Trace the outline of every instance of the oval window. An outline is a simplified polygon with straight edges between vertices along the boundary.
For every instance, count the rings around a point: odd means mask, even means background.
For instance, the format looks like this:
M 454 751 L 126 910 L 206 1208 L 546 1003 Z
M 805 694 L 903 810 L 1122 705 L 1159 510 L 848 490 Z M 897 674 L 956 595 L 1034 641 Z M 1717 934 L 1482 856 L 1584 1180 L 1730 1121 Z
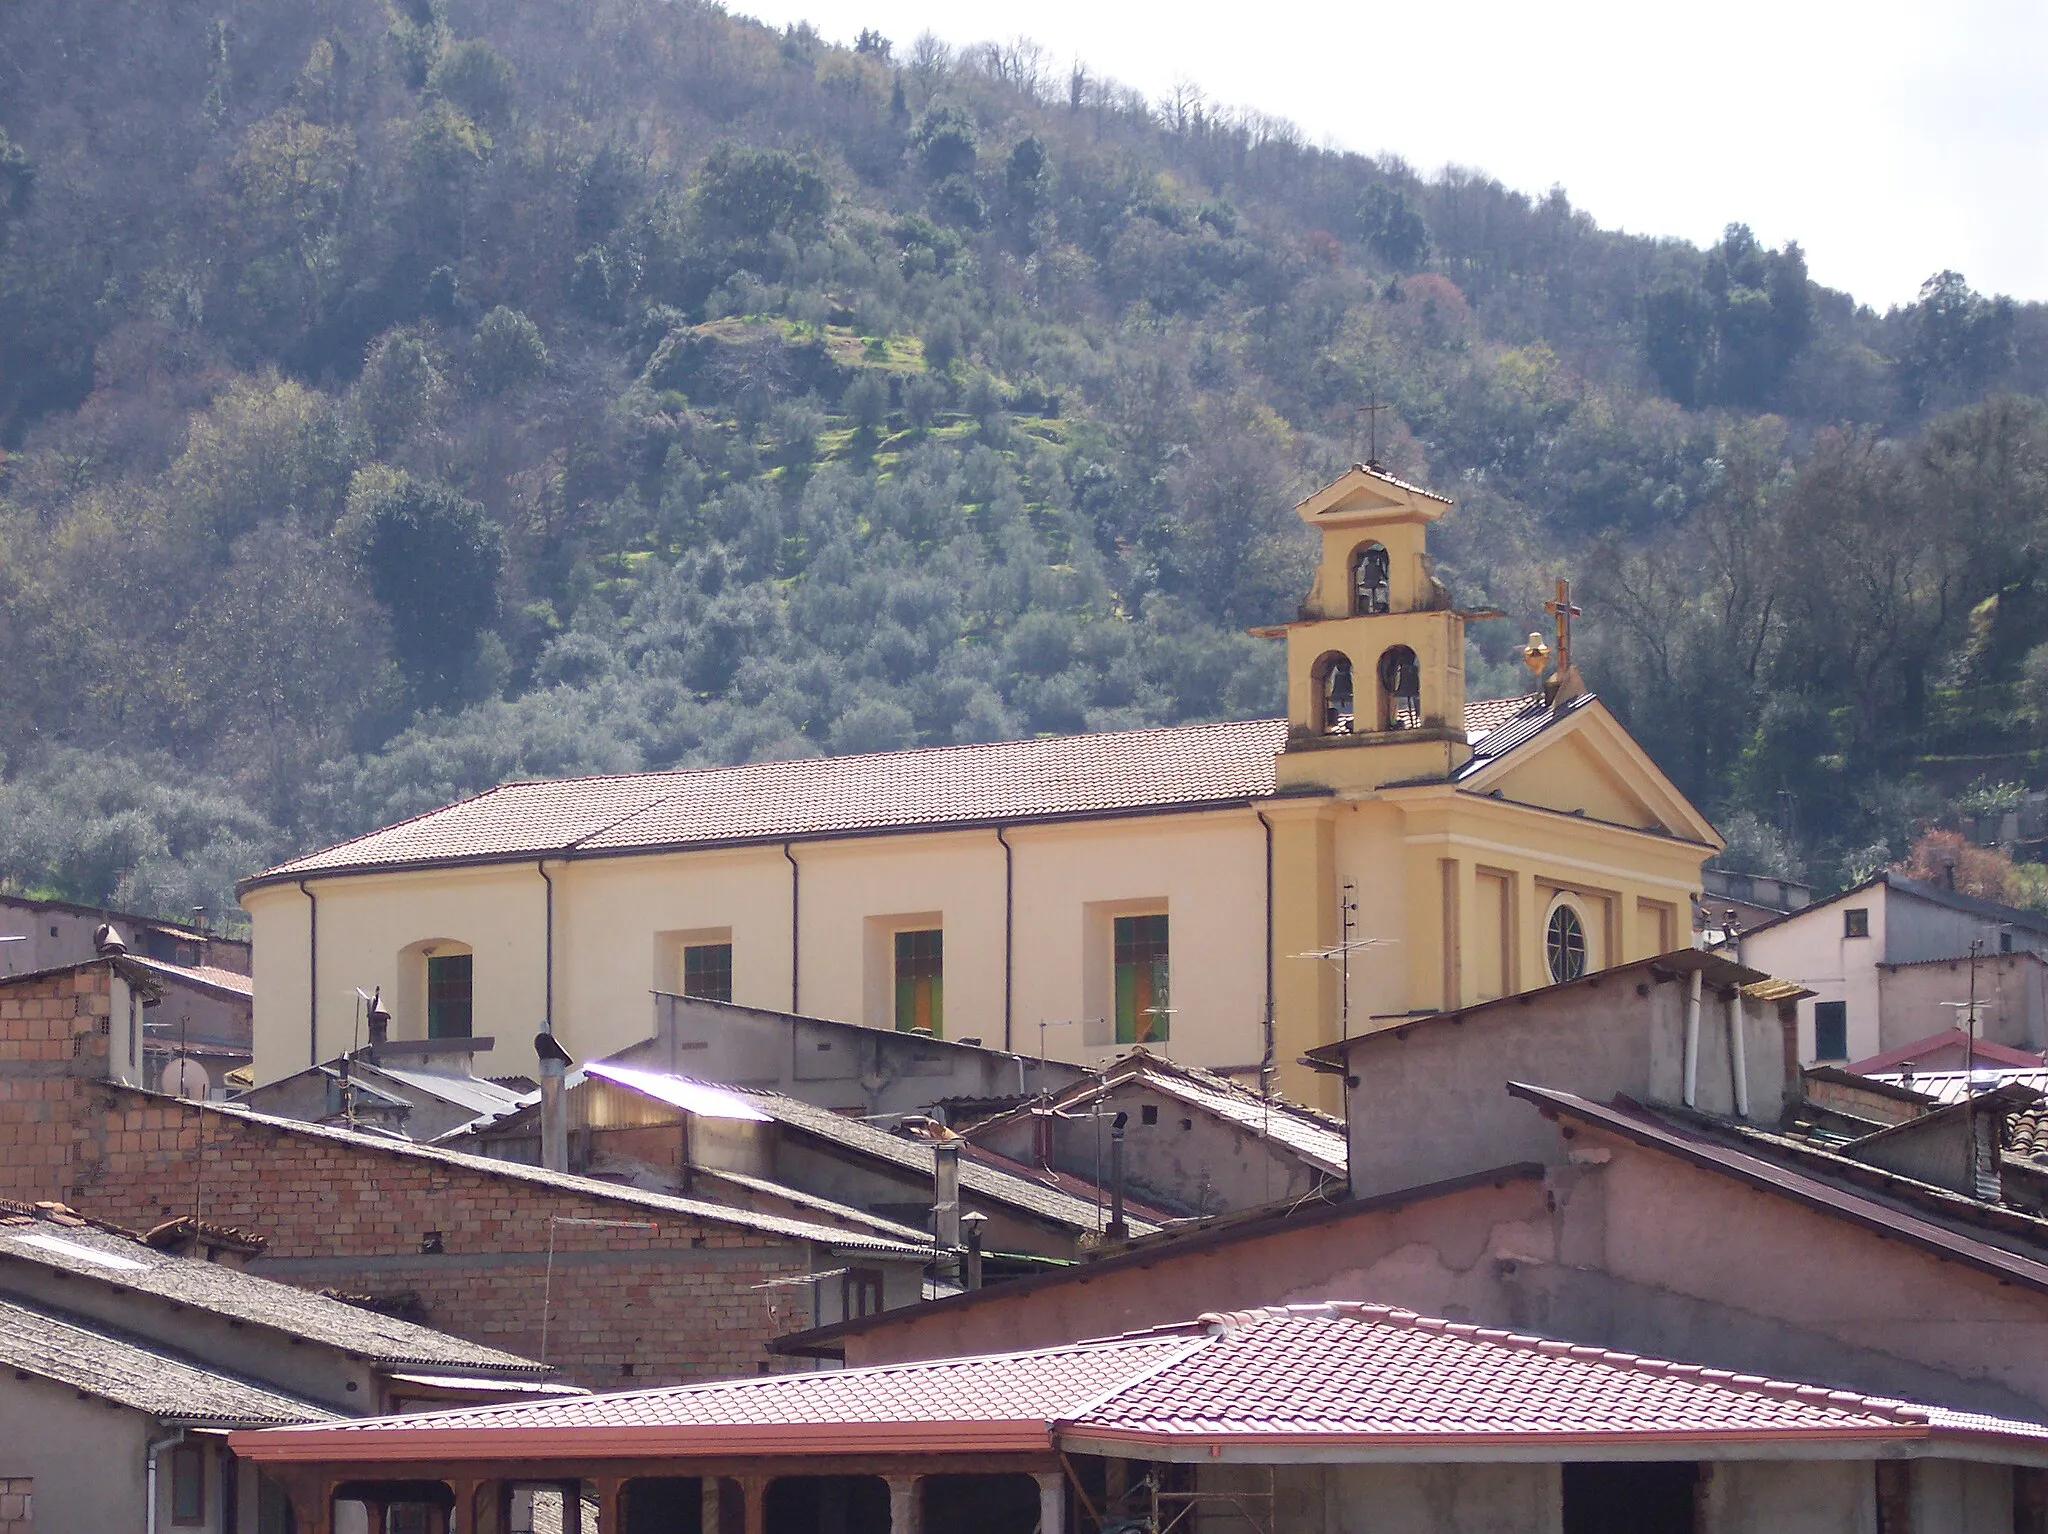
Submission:
M 1546 949 L 1549 972 L 1553 982 L 1560 983 L 1580 978 L 1586 973 L 1588 953 L 1585 926 L 1579 913 L 1572 905 L 1560 903 L 1551 912 L 1546 929 Z

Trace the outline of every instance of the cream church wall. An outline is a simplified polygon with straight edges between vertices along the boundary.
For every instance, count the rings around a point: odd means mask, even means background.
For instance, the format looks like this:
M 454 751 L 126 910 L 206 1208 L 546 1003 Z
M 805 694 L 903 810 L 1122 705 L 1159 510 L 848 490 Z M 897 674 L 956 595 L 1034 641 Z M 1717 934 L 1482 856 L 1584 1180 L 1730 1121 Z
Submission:
M 1043 1018 L 1049 1055 L 1082 1061 L 1113 1053 L 1110 920 L 1117 914 L 1168 914 L 1172 1016 L 1164 1052 L 1195 1064 L 1255 1064 L 1264 999 L 1264 838 L 1249 810 L 1008 829 L 1014 876 L 1013 1045 L 1035 1054 Z M 579 1059 L 608 1053 L 649 1036 L 652 988 L 677 989 L 682 942 L 731 940 L 736 1002 L 779 1010 L 791 1008 L 791 866 L 778 844 L 761 847 L 548 862 L 554 887 L 553 1012 L 556 1031 Z M 796 1010 L 872 1026 L 893 1027 L 893 929 L 937 924 L 945 934 L 945 1035 L 1003 1045 L 1004 852 L 992 828 L 956 832 L 796 842 L 800 948 Z M 476 1062 L 485 1074 L 531 1072 L 531 1039 L 547 1010 L 547 886 L 533 862 L 308 881 L 319 911 L 320 1059 L 356 1044 L 356 990 L 381 990 L 399 1039 L 425 1036 L 423 946 L 474 953 L 473 1031 L 496 1041 Z M 309 1063 L 308 899 L 294 884 L 251 889 L 247 898 L 263 966 L 256 1006 L 256 1073 L 265 1081 Z

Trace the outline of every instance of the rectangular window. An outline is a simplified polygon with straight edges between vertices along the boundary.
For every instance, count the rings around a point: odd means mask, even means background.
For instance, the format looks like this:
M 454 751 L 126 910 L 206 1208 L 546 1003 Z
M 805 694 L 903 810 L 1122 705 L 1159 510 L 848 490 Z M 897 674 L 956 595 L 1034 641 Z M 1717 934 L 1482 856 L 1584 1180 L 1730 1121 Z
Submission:
M 877 1314 L 882 1310 L 883 1276 L 880 1270 L 863 1268 L 848 1268 L 842 1275 L 842 1317 L 848 1321 Z
M 1164 1042 L 1169 1036 L 1169 992 L 1168 916 L 1164 915 L 1117 917 L 1114 923 L 1114 951 L 1116 1043 Z
M 431 956 L 427 960 L 427 1030 L 429 1039 L 472 1037 L 473 956 L 469 954 Z
M 175 1448 L 170 1456 L 171 1506 L 172 1523 L 176 1525 L 199 1525 L 204 1523 L 206 1514 L 205 1481 L 205 1464 L 202 1452 L 198 1447 L 188 1445 Z
M 730 943 L 687 946 L 683 951 L 683 994 L 727 1003 L 732 1000 L 732 947 Z
M 1848 938 L 1865 938 L 1869 936 L 1869 912 L 1867 908 L 1850 908 L 1844 910 L 1844 936 Z
M 1814 1006 L 1815 1056 L 1818 1061 L 1845 1061 L 1848 1057 L 1846 1001 L 1817 1001 Z
M 894 933 L 895 1021 L 898 1031 L 927 1030 L 934 1037 L 943 1037 L 942 930 L 921 930 Z

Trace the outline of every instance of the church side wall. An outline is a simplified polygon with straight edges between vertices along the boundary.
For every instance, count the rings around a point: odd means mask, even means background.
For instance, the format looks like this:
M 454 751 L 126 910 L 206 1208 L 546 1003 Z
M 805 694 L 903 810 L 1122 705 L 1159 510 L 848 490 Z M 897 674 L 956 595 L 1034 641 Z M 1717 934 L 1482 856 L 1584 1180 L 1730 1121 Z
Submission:
M 1114 918 L 1132 914 L 1168 915 L 1172 1011 L 1163 1054 L 1203 1066 L 1256 1064 L 1264 1004 L 1265 842 L 1255 815 L 1241 810 L 1013 828 L 1012 1045 L 1035 1055 L 1043 1019 L 1050 1056 L 1086 1062 L 1115 1053 L 1111 946 Z M 651 989 L 678 989 L 684 943 L 731 942 L 735 1002 L 776 1011 L 791 1010 L 791 868 L 779 845 L 554 862 L 554 1024 L 578 1059 L 610 1053 L 650 1036 L 654 1023 Z M 935 926 L 944 932 L 944 1035 L 1004 1045 L 1004 852 L 992 828 L 970 831 L 796 842 L 800 948 L 796 1011 L 843 1021 L 893 1028 L 893 931 Z M 474 1032 L 497 1041 L 476 1063 L 484 1075 L 533 1071 L 531 1038 L 546 1014 L 546 887 L 533 862 L 308 881 L 318 905 L 319 1059 L 356 1044 L 356 990 L 381 991 L 398 1039 L 425 1035 L 424 947 L 449 943 L 474 953 Z M 246 901 L 256 933 L 256 1075 L 267 1081 L 309 1064 L 309 901 L 294 885 L 253 890 Z

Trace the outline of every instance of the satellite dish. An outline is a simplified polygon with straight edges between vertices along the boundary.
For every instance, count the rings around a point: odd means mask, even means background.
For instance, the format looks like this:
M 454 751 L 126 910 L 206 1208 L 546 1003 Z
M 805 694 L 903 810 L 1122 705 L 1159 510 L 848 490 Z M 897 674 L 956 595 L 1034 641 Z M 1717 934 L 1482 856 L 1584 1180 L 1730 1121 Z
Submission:
M 196 1061 L 186 1058 L 179 1058 L 168 1063 L 160 1074 L 160 1089 L 165 1095 L 203 1101 L 210 1095 L 210 1078 L 205 1068 Z

